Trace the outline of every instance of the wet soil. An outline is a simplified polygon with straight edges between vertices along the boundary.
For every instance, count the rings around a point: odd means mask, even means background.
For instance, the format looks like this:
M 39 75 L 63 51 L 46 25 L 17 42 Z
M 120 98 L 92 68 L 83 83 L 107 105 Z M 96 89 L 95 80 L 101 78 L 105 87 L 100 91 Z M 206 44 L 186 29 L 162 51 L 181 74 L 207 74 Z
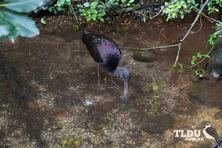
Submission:
M 18 38 L 14 45 L 6 39 L 1 45 L 1 54 L 3 61 L 0 71 L 0 89 L 1 93 L 0 100 L 0 147 L 48 147 L 52 148 L 67 147 L 103 147 L 108 148 L 115 147 L 170 148 L 208 148 L 215 144 L 213 140 L 207 139 L 201 134 L 205 141 L 187 141 L 182 137 L 175 137 L 174 130 L 202 130 L 202 121 L 209 121 L 221 135 L 222 131 L 222 109 L 221 92 L 222 84 L 221 80 L 214 84 L 207 80 L 195 82 L 189 77 L 194 69 L 185 69 L 177 71 L 169 72 L 175 59 L 177 51 L 177 47 L 155 50 L 151 53 L 156 57 L 149 62 L 139 61 L 133 58 L 135 51 L 122 48 L 123 56 L 119 65 L 130 69 L 132 77 L 129 83 L 129 97 L 127 101 L 121 99 L 123 83 L 120 79 L 114 79 L 120 88 L 116 87 L 110 81 L 109 76 L 103 69 L 101 74 L 102 80 L 102 87 L 98 89 L 97 84 L 96 64 L 87 52 L 86 48 L 82 42 L 82 31 L 73 27 L 72 20 L 65 16 L 59 16 L 49 16 L 45 17 L 46 25 L 40 23 L 40 18 L 34 18 L 40 30 L 40 35 L 33 38 Z M 144 23 L 134 20 L 127 20 L 119 24 L 111 24 L 89 23 L 87 29 L 91 32 L 105 35 L 111 38 L 121 47 L 152 47 L 173 44 L 183 37 L 195 17 L 191 15 L 182 20 L 177 20 L 166 22 L 164 18 L 157 18 Z M 207 20 L 203 19 L 202 29 L 198 32 L 201 24 L 198 23 L 183 44 L 179 62 L 190 66 L 191 57 L 198 52 L 207 53 L 208 49 L 205 46 L 210 34 L 215 31 Z

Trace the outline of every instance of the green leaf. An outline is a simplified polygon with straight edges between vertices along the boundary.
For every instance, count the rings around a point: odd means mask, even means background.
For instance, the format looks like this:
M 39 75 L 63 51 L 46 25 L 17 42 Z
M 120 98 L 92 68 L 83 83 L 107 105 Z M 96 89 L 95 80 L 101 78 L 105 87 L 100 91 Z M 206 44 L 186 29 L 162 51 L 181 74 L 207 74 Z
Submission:
M 90 5 L 90 3 L 89 2 L 85 2 L 84 5 L 85 7 L 89 7 Z
M 4 6 L 9 9 L 13 11 L 20 12 L 29 12 L 35 9 L 43 4 L 44 0 L 4 0 L 4 3 L 2 4 L 0 4 L 0 8 L 2 6 Z
M 138 4 L 132 4 L 132 6 L 136 7 L 140 7 L 140 5 Z
M 206 73 L 206 71 L 204 69 L 200 68 L 199 69 L 202 73 Z
M 182 68 L 183 70 L 183 64 L 179 63 L 178 64 L 181 70 Z
M 0 36 L 4 36 L 9 34 L 11 29 L 12 28 L 8 25 L 0 25 Z M 0 21 L 3 21 L 1 19 L 0 17 Z
M 191 64 L 194 65 L 195 64 L 195 60 L 193 60 L 195 59 L 191 60 Z
M 96 8 L 98 4 L 98 1 L 95 1 L 91 3 L 91 7 L 94 8 Z
M 105 6 L 103 5 L 98 5 L 98 8 L 101 9 L 105 9 Z
M 104 22 L 104 19 L 101 17 L 97 18 L 102 22 Z
M 94 20 L 96 20 L 96 16 L 98 15 L 94 14 L 90 17 Z
M 85 16 L 89 15 L 89 12 L 85 10 L 83 12 L 84 17 Z
M 12 30 L 8 36 L 8 37 L 11 41 L 12 42 L 14 43 L 14 41 L 19 34 L 18 32 L 14 26 L 15 29 Z
M 211 56 L 207 55 L 203 55 L 207 58 L 211 58 Z
M 44 21 L 45 15 L 42 19 L 41 17 L 41 22 L 42 24 L 46 24 L 45 19 Z
M 87 17 L 87 21 L 90 21 L 92 19 L 89 17 Z
M 95 14 L 97 14 L 97 10 L 96 10 L 93 8 L 91 8 L 91 12 Z
M 80 4 L 75 5 L 80 8 L 82 8 L 84 7 Z
M 199 73 L 199 69 L 196 69 L 195 72 L 195 73 L 198 77 Z
M 197 56 L 197 57 L 201 58 L 202 56 L 198 51 Z
M 84 12 L 86 10 L 82 9 L 78 9 L 79 12 Z
M 130 0 L 129 3 L 133 3 L 134 1 L 135 0 Z
M 198 58 L 196 56 L 192 56 L 193 61 L 194 60 Z
M 60 11 L 65 11 L 65 8 L 63 7 L 57 7 L 57 10 Z
M 7 11 L 2 11 L 2 16 L 1 14 L 0 19 L 4 20 L 8 22 L 13 30 L 11 30 L 10 36 L 13 40 L 14 37 L 17 37 L 18 34 L 24 37 L 32 37 L 39 34 L 39 31 L 34 22 L 28 17 L 24 15 L 13 12 Z
M 65 0 L 58 0 L 57 2 L 57 6 L 61 7 L 65 2 Z

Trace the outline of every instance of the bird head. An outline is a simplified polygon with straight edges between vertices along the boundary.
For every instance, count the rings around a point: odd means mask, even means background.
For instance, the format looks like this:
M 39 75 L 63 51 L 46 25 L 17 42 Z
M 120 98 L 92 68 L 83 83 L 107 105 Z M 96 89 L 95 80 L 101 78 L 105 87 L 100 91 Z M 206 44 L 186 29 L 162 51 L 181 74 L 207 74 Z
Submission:
M 124 92 L 122 97 L 126 99 L 128 95 L 128 81 L 130 80 L 131 76 L 131 74 L 129 70 L 123 67 L 118 67 L 115 71 L 111 72 L 110 73 L 109 71 L 110 75 L 119 77 L 123 79 L 124 83 Z
M 121 67 L 122 68 L 117 68 L 119 72 L 119 77 L 123 79 L 124 83 L 124 93 L 122 97 L 126 99 L 128 98 L 128 81 L 130 80 L 131 76 L 131 74 L 129 70 L 125 68 Z
M 212 126 L 207 122 L 205 121 L 202 123 L 203 127 L 203 128 L 210 127 Z
M 120 72 L 119 77 L 123 79 L 125 81 L 129 81 L 131 77 L 131 74 L 129 70 L 125 68 L 121 67 L 120 69 L 119 67 Z

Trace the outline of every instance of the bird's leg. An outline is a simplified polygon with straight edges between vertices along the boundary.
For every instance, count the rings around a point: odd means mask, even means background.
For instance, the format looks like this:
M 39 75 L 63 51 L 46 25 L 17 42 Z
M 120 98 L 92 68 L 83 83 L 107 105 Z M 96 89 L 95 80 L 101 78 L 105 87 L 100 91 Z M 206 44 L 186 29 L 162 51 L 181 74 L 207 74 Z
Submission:
M 110 75 L 111 82 L 118 88 L 120 88 L 114 81 L 112 75 Z
M 101 66 L 97 65 L 97 74 L 98 80 L 97 78 L 98 87 L 101 88 L 100 81 L 100 67 Z

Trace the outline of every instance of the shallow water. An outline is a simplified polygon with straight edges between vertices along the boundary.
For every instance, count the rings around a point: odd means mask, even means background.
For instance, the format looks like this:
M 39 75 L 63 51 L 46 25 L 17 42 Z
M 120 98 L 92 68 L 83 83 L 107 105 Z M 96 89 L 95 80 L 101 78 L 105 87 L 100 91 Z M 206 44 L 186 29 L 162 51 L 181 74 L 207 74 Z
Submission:
M 114 78 L 120 89 L 111 84 L 108 74 L 103 69 L 101 75 L 101 89 L 97 87 L 96 65 L 90 56 L 81 40 L 82 32 L 73 28 L 72 22 L 67 16 L 49 16 L 45 18 L 46 26 L 40 23 L 40 18 L 35 18 L 42 34 L 34 38 L 17 38 L 15 45 L 6 40 L 2 45 L 2 55 L 14 69 L 24 89 L 24 95 L 28 99 L 23 101 L 26 109 L 22 109 L 10 92 L 10 88 L 1 98 L 0 117 L 0 141 L 1 146 L 6 147 L 16 146 L 21 147 L 39 147 L 39 144 L 49 147 L 74 147 L 76 138 L 81 141 L 80 147 L 143 147 L 155 148 L 159 147 L 170 148 L 208 148 L 215 144 L 213 140 L 206 139 L 201 132 L 200 138 L 204 141 L 186 141 L 186 137 L 175 137 L 174 130 L 202 130 L 202 121 L 209 121 L 220 135 L 222 131 L 222 106 L 221 95 L 222 82 L 218 81 L 215 85 L 209 80 L 194 82 L 191 78 L 192 69 L 169 72 L 176 56 L 177 48 L 163 49 L 152 51 L 155 56 L 154 61 L 141 62 L 134 59 L 133 54 L 137 51 L 122 49 L 123 56 L 120 65 L 129 68 L 132 74 L 129 84 L 129 99 L 125 103 L 121 98 L 123 83 L 120 79 Z M 132 20 L 119 25 L 106 25 L 91 23 L 87 27 L 89 31 L 100 34 L 104 34 L 112 39 L 121 47 L 152 47 L 172 44 L 184 36 L 193 20 L 192 16 L 180 21 L 165 22 L 161 17 L 143 24 L 136 20 Z M 209 36 L 214 30 L 209 22 L 203 19 L 201 32 L 195 32 L 201 27 L 198 23 L 183 44 L 179 62 L 189 66 L 192 56 L 198 52 L 207 53 L 205 46 Z M 3 70 L 1 75 L 6 75 Z

